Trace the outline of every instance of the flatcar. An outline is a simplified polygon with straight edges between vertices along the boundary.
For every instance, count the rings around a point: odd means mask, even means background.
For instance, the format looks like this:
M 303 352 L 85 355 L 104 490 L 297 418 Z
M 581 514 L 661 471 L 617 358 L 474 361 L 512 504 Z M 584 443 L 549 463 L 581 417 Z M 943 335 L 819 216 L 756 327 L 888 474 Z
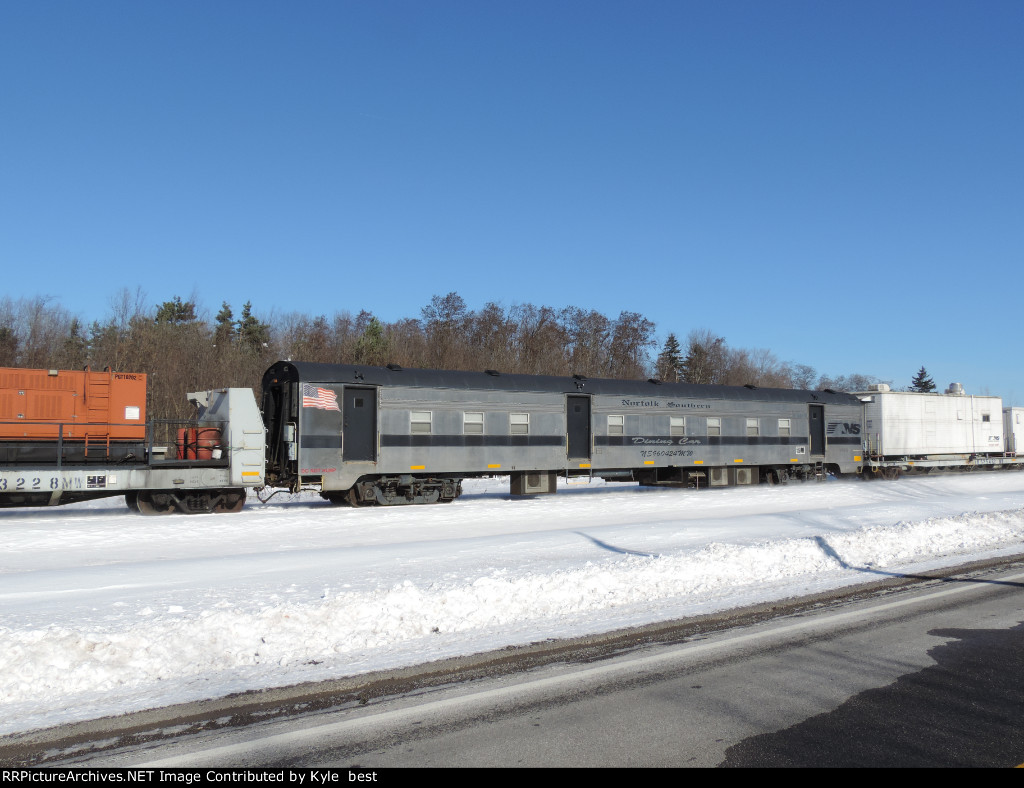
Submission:
M 863 408 L 859 398 L 846 393 L 601 379 L 503 374 L 497 371 L 465 372 L 320 364 L 285 361 L 274 364 L 264 376 L 262 411 L 267 431 L 267 484 L 294 490 L 312 487 L 334 503 L 387 505 L 452 501 L 459 495 L 463 478 L 508 474 L 512 495 L 535 495 L 555 492 L 557 478 L 598 475 L 605 479 L 680 486 L 724 486 L 859 472 L 862 468 L 861 435 Z
M 0 369 L 0 508 L 50 506 L 123 495 L 130 508 L 144 514 L 219 512 L 240 511 L 246 499 L 246 488 L 263 486 L 264 440 L 263 421 L 251 389 L 221 389 L 187 395 L 197 406 L 197 418 L 187 423 L 157 422 L 145 420 L 146 378 L 141 374 L 112 372 Z

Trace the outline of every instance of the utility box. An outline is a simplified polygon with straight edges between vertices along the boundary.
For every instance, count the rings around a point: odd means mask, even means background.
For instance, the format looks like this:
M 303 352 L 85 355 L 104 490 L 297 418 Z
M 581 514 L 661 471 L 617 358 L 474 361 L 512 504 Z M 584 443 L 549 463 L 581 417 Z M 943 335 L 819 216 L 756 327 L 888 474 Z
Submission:
M 876 390 L 856 394 L 864 404 L 864 440 L 869 454 L 878 457 L 906 457 L 910 459 L 949 455 L 976 454 L 998 454 L 1004 452 L 1002 403 L 1000 398 L 989 396 L 973 396 L 957 393 L 945 394 Z M 962 387 L 951 386 L 951 391 L 962 391 Z
M 758 475 L 755 468 L 748 467 L 734 467 L 729 469 L 730 473 L 730 483 L 737 485 L 749 485 L 756 484 L 758 480 Z
M 729 472 L 730 469 L 722 467 L 709 468 L 708 486 L 713 487 L 724 487 L 730 485 Z
M 554 472 L 531 472 L 511 472 L 510 477 L 510 493 L 515 496 L 526 495 L 551 494 L 556 493 L 557 477 Z

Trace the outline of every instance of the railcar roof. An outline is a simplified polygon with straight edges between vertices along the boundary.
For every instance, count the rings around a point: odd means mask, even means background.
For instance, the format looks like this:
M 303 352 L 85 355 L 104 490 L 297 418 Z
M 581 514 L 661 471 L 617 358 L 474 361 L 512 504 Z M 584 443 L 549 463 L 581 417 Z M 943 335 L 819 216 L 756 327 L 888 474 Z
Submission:
M 465 389 L 602 395 L 645 398 L 670 397 L 697 399 L 725 399 L 754 401 L 807 402 L 826 404 L 859 405 L 860 401 L 851 394 L 837 392 L 678 383 L 666 383 L 649 381 L 495 373 L 476 371 L 457 371 L 280 361 L 269 368 L 264 377 L 264 387 L 274 378 L 299 382 L 427 388 Z

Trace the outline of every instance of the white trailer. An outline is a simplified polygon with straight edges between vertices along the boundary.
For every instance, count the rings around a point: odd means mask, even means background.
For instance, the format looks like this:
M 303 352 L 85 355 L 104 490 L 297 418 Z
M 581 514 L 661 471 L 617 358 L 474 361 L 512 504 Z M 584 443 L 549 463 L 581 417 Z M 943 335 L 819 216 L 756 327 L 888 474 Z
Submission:
M 999 397 L 966 395 L 958 384 L 953 384 L 946 394 L 890 391 L 885 384 L 876 384 L 871 390 L 856 394 L 864 404 L 865 428 L 864 432 L 865 448 L 868 456 L 880 461 L 932 460 L 938 462 L 945 460 L 973 462 L 978 457 L 1001 456 L 1004 451 L 1002 403 Z
M 1003 419 L 1006 453 L 1012 456 L 1024 456 L 1024 407 L 1011 407 L 1003 409 Z

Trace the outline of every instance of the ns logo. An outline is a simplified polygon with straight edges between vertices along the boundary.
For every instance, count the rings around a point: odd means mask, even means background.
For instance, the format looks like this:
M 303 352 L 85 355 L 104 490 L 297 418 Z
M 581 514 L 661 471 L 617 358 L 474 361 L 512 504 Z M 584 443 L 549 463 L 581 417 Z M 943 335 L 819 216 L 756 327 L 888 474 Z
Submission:
M 860 435 L 862 426 L 858 423 L 838 422 L 832 422 L 828 424 L 827 431 L 828 435 Z

